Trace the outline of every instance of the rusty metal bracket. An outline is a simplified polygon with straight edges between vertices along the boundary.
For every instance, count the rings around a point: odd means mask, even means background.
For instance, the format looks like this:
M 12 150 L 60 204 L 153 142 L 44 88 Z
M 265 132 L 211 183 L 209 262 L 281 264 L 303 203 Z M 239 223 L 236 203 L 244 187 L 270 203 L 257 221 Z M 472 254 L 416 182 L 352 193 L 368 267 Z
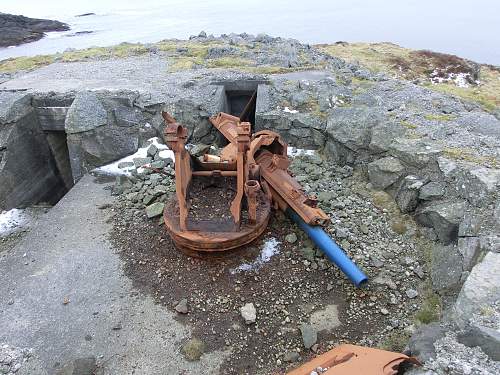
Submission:
M 188 131 L 166 112 L 162 113 L 166 125 L 165 136 L 168 146 L 174 151 L 175 159 L 176 196 L 167 203 L 164 213 L 164 219 L 167 229 L 177 246 L 186 251 L 221 251 L 241 246 L 257 238 L 266 229 L 272 205 L 285 211 L 290 206 L 306 223 L 315 225 L 325 223 L 329 217 L 318 208 L 316 198 L 308 196 L 287 169 L 290 163 L 287 156 L 287 145 L 277 133 L 270 131 L 261 131 L 252 135 L 250 123 L 241 120 L 247 120 L 256 100 L 254 95 L 239 118 L 222 112 L 210 118 L 210 122 L 225 136 L 229 144 L 222 149 L 219 155 L 203 155 L 197 159 L 193 157 L 184 149 Z M 194 217 L 191 213 L 191 187 L 198 179 L 225 179 L 235 186 L 235 193 L 230 204 L 230 219 Z M 196 194 L 203 195 L 203 189 Z M 247 214 L 241 215 L 244 210 Z

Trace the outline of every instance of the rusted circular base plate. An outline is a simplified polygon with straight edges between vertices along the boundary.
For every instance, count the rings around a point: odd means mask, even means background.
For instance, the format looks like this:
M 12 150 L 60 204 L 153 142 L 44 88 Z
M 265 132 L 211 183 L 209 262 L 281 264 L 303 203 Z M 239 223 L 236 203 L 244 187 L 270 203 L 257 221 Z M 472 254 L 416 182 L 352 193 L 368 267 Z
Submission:
M 181 231 L 179 224 L 179 209 L 175 195 L 166 205 L 164 211 L 164 221 L 168 232 L 177 248 L 191 256 L 199 256 L 201 252 L 216 252 L 225 251 L 242 246 L 251 242 L 260 236 L 265 230 L 269 220 L 271 209 L 270 202 L 262 192 L 258 197 L 257 215 L 257 219 L 254 225 L 249 224 L 247 220 L 243 219 L 239 229 L 234 224 L 232 218 L 228 218 L 215 220 L 194 220 L 188 217 L 187 223 L 188 231 Z

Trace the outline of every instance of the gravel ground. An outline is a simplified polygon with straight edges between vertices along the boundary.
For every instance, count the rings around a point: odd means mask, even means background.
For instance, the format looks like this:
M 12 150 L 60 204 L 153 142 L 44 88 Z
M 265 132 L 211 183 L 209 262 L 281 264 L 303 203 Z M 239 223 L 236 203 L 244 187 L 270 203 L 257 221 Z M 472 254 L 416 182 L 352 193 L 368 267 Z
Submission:
M 217 349 L 230 350 L 231 354 L 220 372 L 227 374 L 258 374 L 281 373 L 332 347 L 345 342 L 403 350 L 408 336 L 414 329 L 414 314 L 422 304 L 422 291 L 425 287 L 424 240 L 417 238 L 418 232 L 410 219 L 399 215 L 387 196 L 371 191 L 362 176 L 348 168 L 329 165 L 315 155 L 295 157 L 291 169 L 307 190 L 318 195 L 321 206 L 333 219 L 327 230 L 366 272 L 371 281 L 365 289 L 356 289 L 337 268 L 331 265 L 298 228 L 279 212 L 275 213 L 267 230 L 261 239 L 242 249 L 201 259 L 190 258 L 176 250 L 159 219 L 147 220 L 141 201 L 130 202 L 127 191 L 119 197 L 112 221 L 114 228 L 110 238 L 125 264 L 125 272 L 141 291 L 152 295 L 158 303 L 178 313 L 178 319 L 193 328 L 193 338 L 202 341 L 205 353 Z M 240 313 L 240 307 L 250 303 L 256 308 L 256 321 L 247 325 Z M 270 241 L 278 246 L 269 256 L 263 256 L 262 251 Z M 150 178 L 146 175 L 138 178 L 140 186 Z

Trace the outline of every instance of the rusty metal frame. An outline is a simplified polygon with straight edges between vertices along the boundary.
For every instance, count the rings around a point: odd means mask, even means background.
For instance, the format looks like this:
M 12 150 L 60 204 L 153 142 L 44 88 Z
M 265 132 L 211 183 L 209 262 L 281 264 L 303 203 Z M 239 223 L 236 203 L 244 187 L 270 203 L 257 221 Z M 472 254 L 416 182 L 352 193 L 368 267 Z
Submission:
M 241 120 L 249 118 L 249 112 L 255 106 L 256 96 L 254 94 L 240 117 L 221 112 L 217 115 L 210 118 L 212 125 L 220 131 L 230 143 L 221 150 L 218 156 L 206 154 L 198 158 L 191 157 L 185 148 L 188 131 L 166 112 L 161 112 L 166 124 L 165 135 L 167 145 L 174 151 L 175 159 L 176 196 L 167 203 L 164 213 L 164 220 L 168 231 L 177 246 L 185 251 L 220 251 L 232 249 L 251 242 L 263 233 L 269 220 L 271 206 L 285 210 L 290 207 L 308 224 L 319 225 L 328 221 L 328 216 L 316 206 L 316 198 L 308 196 L 288 171 L 287 145 L 277 133 L 266 130 L 251 134 L 251 123 Z M 231 223 L 226 222 L 218 227 L 205 220 L 194 221 L 190 216 L 189 198 L 190 186 L 193 179 L 203 177 L 218 178 L 223 177 L 236 178 L 236 194 L 230 205 Z M 242 221 L 242 209 L 247 210 L 247 217 Z

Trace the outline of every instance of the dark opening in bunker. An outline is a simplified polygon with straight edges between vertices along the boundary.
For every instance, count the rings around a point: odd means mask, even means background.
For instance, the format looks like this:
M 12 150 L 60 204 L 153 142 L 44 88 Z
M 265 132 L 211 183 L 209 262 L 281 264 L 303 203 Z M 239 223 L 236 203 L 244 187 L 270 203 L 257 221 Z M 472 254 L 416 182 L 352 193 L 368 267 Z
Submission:
M 255 117 L 258 88 L 259 84 L 263 83 L 262 81 L 248 80 L 244 80 L 240 81 L 223 82 L 224 90 L 223 106 L 222 106 L 221 111 L 239 117 L 243 116 L 242 120 L 250 122 L 254 127 L 255 123 Z

